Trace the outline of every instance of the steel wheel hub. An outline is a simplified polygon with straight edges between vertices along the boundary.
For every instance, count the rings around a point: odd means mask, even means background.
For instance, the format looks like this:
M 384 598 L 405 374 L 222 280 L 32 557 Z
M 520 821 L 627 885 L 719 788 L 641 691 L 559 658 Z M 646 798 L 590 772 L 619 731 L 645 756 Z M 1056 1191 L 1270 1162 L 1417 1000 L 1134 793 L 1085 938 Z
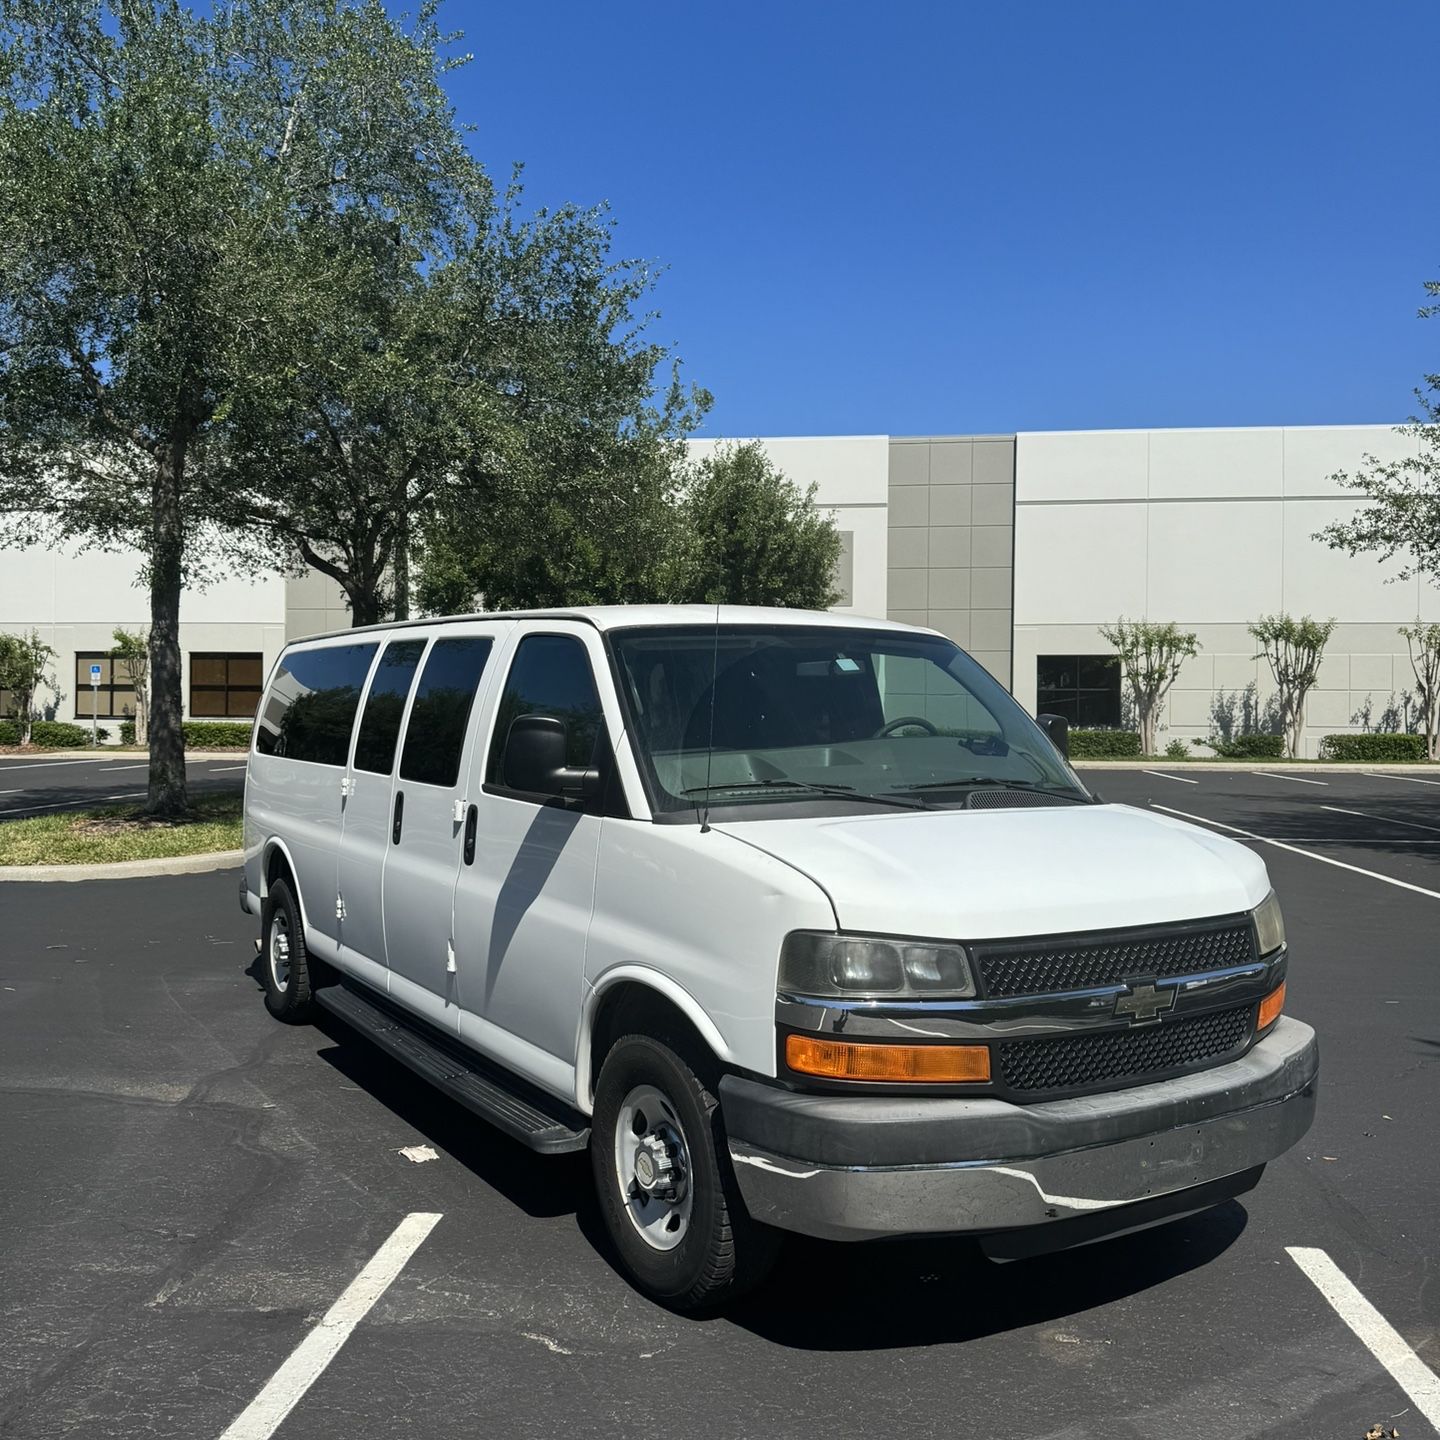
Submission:
M 688 1229 L 693 1203 L 688 1145 L 677 1112 L 668 1097 L 654 1086 L 644 1085 L 633 1088 L 622 1101 L 616 1125 L 614 1151 L 616 1176 L 630 1220 L 646 1243 L 658 1250 L 670 1250 L 680 1243 Z
M 283 911 L 277 911 L 272 918 L 270 930 L 269 959 L 274 984 L 277 990 L 283 991 L 288 988 L 290 977 L 290 938 L 288 920 Z

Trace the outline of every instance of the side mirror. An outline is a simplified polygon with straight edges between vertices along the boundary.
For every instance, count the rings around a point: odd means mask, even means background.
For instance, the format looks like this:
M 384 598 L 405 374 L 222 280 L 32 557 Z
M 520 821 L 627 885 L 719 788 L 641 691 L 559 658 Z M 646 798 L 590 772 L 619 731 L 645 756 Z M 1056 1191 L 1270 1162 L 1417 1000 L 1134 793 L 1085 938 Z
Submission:
M 587 799 L 599 790 L 598 770 L 566 766 L 567 729 L 563 721 L 551 716 L 534 714 L 519 717 L 511 724 L 506 740 L 502 770 L 503 783 L 509 788 L 529 793 Z
M 1068 721 L 1065 717 L 1054 714 L 1040 714 L 1036 717 L 1038 723 L 1059 753 L 1068 761 L 1069 755 Z

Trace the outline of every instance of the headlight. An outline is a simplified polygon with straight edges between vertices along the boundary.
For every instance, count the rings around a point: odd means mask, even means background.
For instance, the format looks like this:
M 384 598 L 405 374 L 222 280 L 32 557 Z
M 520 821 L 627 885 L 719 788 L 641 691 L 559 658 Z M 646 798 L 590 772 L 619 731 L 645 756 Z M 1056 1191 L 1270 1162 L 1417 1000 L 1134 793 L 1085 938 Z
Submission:
M 1285 944 L 1285 929 L 1283 917 L 1277 897 L 1272 890 L 1253 913 L 1259 953 L 1262 957 L 1268 955 Z
M 793 931 L 783 943 L 779 972 L 779 989 L 785 993 L 824 997 L 907 999 L 972 997 L 976 991 L 964 948 L 951 943 Z

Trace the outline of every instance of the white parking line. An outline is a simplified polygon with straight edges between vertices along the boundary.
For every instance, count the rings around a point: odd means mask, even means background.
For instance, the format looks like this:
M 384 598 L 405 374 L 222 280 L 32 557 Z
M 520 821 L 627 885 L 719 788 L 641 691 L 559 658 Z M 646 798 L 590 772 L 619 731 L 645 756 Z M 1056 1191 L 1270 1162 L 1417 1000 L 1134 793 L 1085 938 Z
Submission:
M 1400 781 L 1407 783 L 1419 783 L 1434 786 L 1440 786 L 1440 781 L 1426 779 L 1419 777 L 1395 775 L 1373 772 L 1377 778 Z
M 0 770 L 27 770 L 79 765 L 95 765 L 102 762 L 98 759 L 87 759 L 53 762 L 25 761 L 12 764 L 0 765 Z
M 1285 780 L 1295 783 L 1303 783 L 1325 787 L 1330 783 L 1276 772 L 1255 772 L 1258 774 L 1270 778 Z
M 442 1217 L 439 1213 L 414 1212 L 406 1216 L 338 1299 L 277 1370 L 255 1398 L 222 1435 L 221 1440 L 268 1440 L 341 1348 L 353 1330 L 375 1304 Z
M 1440 1432 L 1440 1380 L 1420 1359 L 1412 1348 L 1344 1274 L 1323 1249 L 1302 1247 L 1286 1247 L 1287 1252 L 1344 1322 L 1397 1383 L 1433 1428 Z
M 1196 785 L 1200 782 L 1194 779 L 1151 770 L 1144 770 L 1142 773 L 1153 776 L 1188 784 Z
M 124 798 L 139 798 L 148 792 L 141 790 L 127 792 L 122 792 L 99 796 L 87 796 L 64 802 L 33 806 L 18 806 L 11 809 L 0 810 L 0 817 L 19 817 L 56 809 L 83 808 L 92 801 L 118 800 Z
M 1384 824 L 1396 825 L 1440 834 L 1440 827 L 1425 825 L 1414 822 L 1400 820 L 1389 817 L 1371 815 L 1367 813 L 1330 805 L 1321 805 L 1320 808 L 1338 813 L 1364 818 Z
M 246 764 L 237 764 L 239 765 L 212 766 L 208 774 L 220 773 L 224 771 L 243 770 L 247 768 Z
M 1263 836 L 1201 816 L 1175 810 L 1152 801 L 1151 806 L 1157 810 L 1235 834 L 1251 840 L 1304 856 L 1329 865 L 1366 876 L 1391 885 L 1440 900 L 1440 893 L 1396 878 L 1336 860 L 1279 840 Z
M 148 762 L 141 762 L 141 763 L 125 765 L 115 765 L 103 767 L 99 773 L 110 773 L 116 771 L 131 770 L 148 768 Z

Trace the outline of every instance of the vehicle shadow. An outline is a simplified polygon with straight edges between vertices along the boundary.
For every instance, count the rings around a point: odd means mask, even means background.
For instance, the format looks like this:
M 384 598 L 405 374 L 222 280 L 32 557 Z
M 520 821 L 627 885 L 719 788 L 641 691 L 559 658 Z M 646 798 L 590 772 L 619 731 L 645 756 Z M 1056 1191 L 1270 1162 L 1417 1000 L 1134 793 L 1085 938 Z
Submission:
M 974 1242 L 960 1239 L 920 1239 L 848 1245 L 791 1237 L 769 1282 L 727 1313 L 725 1319 L 772 1343 L 799 1350 L 827 1352 L 906 1348 L 960 1342 L 1062 1320 L 1144 1291 L 1214 1261 L 1241 1236 L 1249 1219 L 1244 1206 L 1233 1200 L 1200 1214 L 1146 1231 L 1055 1254 L 1004 1264 L 989 1261 Z
M 959 1342 L 1072 1317 L 1166 1282 L 1217 1259 L 1240 1237 L 1249 1219 L 1243 1204 L 1231 1201 L 1193 1217 L 1071 1251 L 1005 1264 L 989 1261 L 974 1242 L 956 1238 L 914 1239 L 849 1245 L 788 1236 L 773 1276 L 752 1295 L 716 1314 L 689 1318 L 688 1324 L 732 1324 L 778 1346 L 816 1352 L 907 1348 Z M 587 1154 L 541 1156 L 503 1135 L 326 1013 L 316 1019 L 317 1056 L 497 1192 L 534 1219 L 574 1216 L 577 1228 L 612 1272 L 622 1274 L 595 1199 Z
M 475 1176 L 533 1218 L 554 1218 L 594 1206 L 586 1153 L 542 1156 L 514 1141 L 442 1093 L 332 1015 L 322 1012 L 315 1019 L 315 1029 L 333 1043 L 317 1046 L 316 1054 L 352 1084 L 360 1087 L 436 1147 L 470 1170 Z

